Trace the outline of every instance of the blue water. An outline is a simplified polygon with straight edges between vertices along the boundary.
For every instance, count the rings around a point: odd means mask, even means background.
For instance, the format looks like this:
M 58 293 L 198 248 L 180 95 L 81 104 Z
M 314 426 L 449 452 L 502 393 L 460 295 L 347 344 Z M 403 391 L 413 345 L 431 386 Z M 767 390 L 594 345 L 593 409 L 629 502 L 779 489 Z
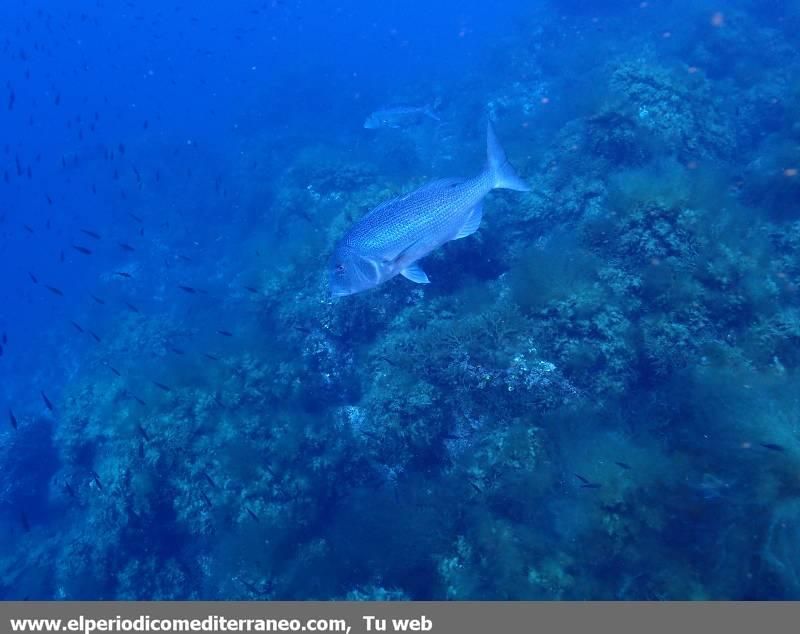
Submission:
M 21 0 L 0 5 L 0 582 L 2 599 L 800 599 L 800 136 L 800 6 L 795 2 L 584 2 L 580 0 L 396 2 L 270 0 L 231 2 Z M 399 276 L 371 290 L 338 299 L 329 296 L 328 257 L 349 226 L 377 204 L 440 177 L 478 175 L 484 163 L 487 119 L 531 191 L 489 193 L 478 233 L 435 250 L 421 262 L 432 283 L 421 286 Z M 397 105 L 428 107 L 437 115 L 378 129 L 362 127 L 370 112 Z

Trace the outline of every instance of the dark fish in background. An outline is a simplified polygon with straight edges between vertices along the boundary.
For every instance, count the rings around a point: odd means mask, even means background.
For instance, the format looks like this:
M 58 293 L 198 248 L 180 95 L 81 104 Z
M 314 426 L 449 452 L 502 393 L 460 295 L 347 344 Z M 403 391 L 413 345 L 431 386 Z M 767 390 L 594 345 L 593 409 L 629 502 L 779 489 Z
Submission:
M 0 356 L 1 358 L 4 354 L 4 349 L 2 345 L 0 343 Z
M 90 336 L 98 343 L 102 342 L 101 341 L 101 339 L 98 335 L 92 331 L 88 331 Z
M 63 248 L 60 252 L 59 259 L 60 263 L 64 263 L 65 259 L 65 254 Z
M 214 489 L 219 489 L 218 485 L 216 483 L 206 471 L 203 471 L 202 474 L 203 476 Z
M 23 224 L 23 227 L 28 233 L 32 234 L 34 233 L 34 229 L 30 226 L 27 224 Z
M 207 353 L 203 353 L 203 356 L 213 361 L 219 361 L 220 359 L 220 357 Z
M 121 272 L 115 272 L 114 275 L 124 278 L 129 279 L 133 276 L 129 273 L 123 271 Z
M 90 297 L 98 304 L 103 305 L 105 305 L 106 302 L 102 299 L 90 293 Z
M 260 521 L 256 514 L 248 507 L 245 507 L 245 509 L 252 519 L 258 523 L 260 523 Z
M 78 245 L 72 245 L 72 248 L 78 252 L 85 255 L 92 255 L 92 251 L 89 249 L 85 247 Z
M 201 495 L 203 499 L 208 506 L 209 507 L 213 507 L 211 501 L 206 493 L 201 491 Z
M 171 392 L 171 388 L 165 384 L 154 381 L 153 380 L 153 384 L 160 389 L 165 392 Z
M 39 283 L 38 278 L 32 273 L 30 272 L 28 273 L 31 280 L 34 284 L 38 284 Z
M 47 396 L 44 391 L 40 391 L 40 393 L 44 403 L 48 410 L 52 412 L 54 411 L 54 407 L 52 403 Z
M 140 217 L 131 212 L 128 212 L 128 215 L 135 221 L 140 224 L 143 223 L 143 219 Z
M 18 421 L 12 410 L 9 407 L 8 411 L 9 421 L 11 425 L 14 430 L 18 430 Z
M 94 481 L 98 487 L 101 491 L 103 490 L 103 486 L 101 482 L 98 474 L 93 470 L 92 469 L 90 473 Z
M 141 399 L 137 396 L 128 390 L 124 390 L 123 395 L 131 398 L 136 401 L 139 405 L 144 406 L 147 404 Z
M 233 335 L 230 331 L 224 330 L 217 330 L 217 333 L 224 336 L 229 337 L 233 337 Z
M 117 376 L 120 377 L 122 376 L 120 372 L 115 368 L 114 367 L 109 365 L 109 369 Z
M 615 464 L 624 470 L 631 470 L 632 468 L 630 465 L 624 462 L 619 461 L 615 461 Z
M 51 292 L 53 294 L 62 297 L 64 296 L 64 294 L 59 288 L 47 285 L 45 285 L 45 288 Z
M 260 291 L 254 287 L 250 286 L 245 286 L 244 288 L 248 291 L 254 294 L 258 294 Z
M 29 521 L 27 516 L 25 512 L 21 510 L 20 515 L 20 519 L 22 527 L 25 533 L 29 533 L 31 529 Z
M 99 240 L 101 239 L 101 236 L 96 232 L 92 230 L 86 229 L 80 229 L 81 232 L 90 237 L 94 239 Z
M 785 448 L 781 445 L 774 443 L 759 443 L 761 447 L 762 447 L 771 451 L 780 452 L 784 452 Z
M 580 488 L 593 489 L 599 489 L 602 485 L 598 483 L 592 482 L 587 479 L 579 474 L 575 473 L 576 478 L 581 482 Z
M 74 321 L 70 320 L 71 325 L 80 333 L 84 333 L 85 332 L 83 328 L 79 324 Z
M 7 332 L 3 332 L 0 341 L 2 341 L 3 344 L 7 344 L 8 342 Z
M 144 439 L 146 442 L 150 442 L 150 438 L 143 426 L 141 424 L 137 424 L 137 428 L 140 434 Z
M 121 242 L 117 244 L 119 245 L 119 246 L 123 251 L 130 252 L 135 252 L 136 249 L 130 245 L 126 243 Z
M 179 348 L 175 347 L 170 347 L 169 350 L 175 354 L 180 355 L 185 355 L 185 351 Z
M 196 294 L 197 290 L 195 288 L 187 286 L 182 285 L 178 285 L 178 288 L 189 294 Z
M 73 499 L 77 499 L 77 497 L 74 490 L 71 485 L 67 482 L 65 480 L 64 485 L 64 489 L 67 494 Z
M 139 314 L 140 312 L 138 308 L 132 304 L 126 301 L 124 303 L 128 309 L 132 312 Z

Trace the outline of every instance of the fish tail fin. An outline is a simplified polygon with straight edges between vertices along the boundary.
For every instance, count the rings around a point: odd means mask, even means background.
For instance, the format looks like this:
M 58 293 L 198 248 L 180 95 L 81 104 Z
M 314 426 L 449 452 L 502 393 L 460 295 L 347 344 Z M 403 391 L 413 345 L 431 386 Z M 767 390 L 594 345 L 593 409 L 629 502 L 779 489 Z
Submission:
M 504 151 L 499 142 L 495 134 L 491 121 L 487 126 L 487 140 L 488 170 L 492 178 L 493 188 L 509 189 L 517 191 L 530 191 L 529 187 L 518 175 L 513 167 L 509 162 Z

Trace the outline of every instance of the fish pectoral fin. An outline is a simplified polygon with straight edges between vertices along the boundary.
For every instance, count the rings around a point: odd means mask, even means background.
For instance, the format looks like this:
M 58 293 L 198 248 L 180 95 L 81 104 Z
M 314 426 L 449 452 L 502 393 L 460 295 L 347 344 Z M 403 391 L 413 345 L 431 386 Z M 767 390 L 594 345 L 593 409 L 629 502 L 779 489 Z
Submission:
M 413 282 L 420 284 L 426 284 L 430 283 L 429 278 L 419 264 L 413 263 L 401 271 L 401 275 Z
M 453 239 L 460 239 L 469 236 L 478 230 L 482 220 L 482 202 L 478 202 L 472 209 L 464 224 L 460 229 Z

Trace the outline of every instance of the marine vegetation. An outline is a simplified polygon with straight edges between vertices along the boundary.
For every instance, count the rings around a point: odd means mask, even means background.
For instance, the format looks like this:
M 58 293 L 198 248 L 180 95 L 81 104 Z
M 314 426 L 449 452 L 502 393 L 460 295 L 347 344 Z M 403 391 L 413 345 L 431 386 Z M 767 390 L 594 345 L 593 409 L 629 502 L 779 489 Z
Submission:
M 418 3 L 305 2 L 178 3 L 32 0 L 0 7 L 3 84 L 0 221 L 0 599 L 112 599 L 587 600 L 800 599 L 800 6 L 795 2 L 620 2 L 542 1 Z M 489 161 L 482 144 L 489 124 Z

